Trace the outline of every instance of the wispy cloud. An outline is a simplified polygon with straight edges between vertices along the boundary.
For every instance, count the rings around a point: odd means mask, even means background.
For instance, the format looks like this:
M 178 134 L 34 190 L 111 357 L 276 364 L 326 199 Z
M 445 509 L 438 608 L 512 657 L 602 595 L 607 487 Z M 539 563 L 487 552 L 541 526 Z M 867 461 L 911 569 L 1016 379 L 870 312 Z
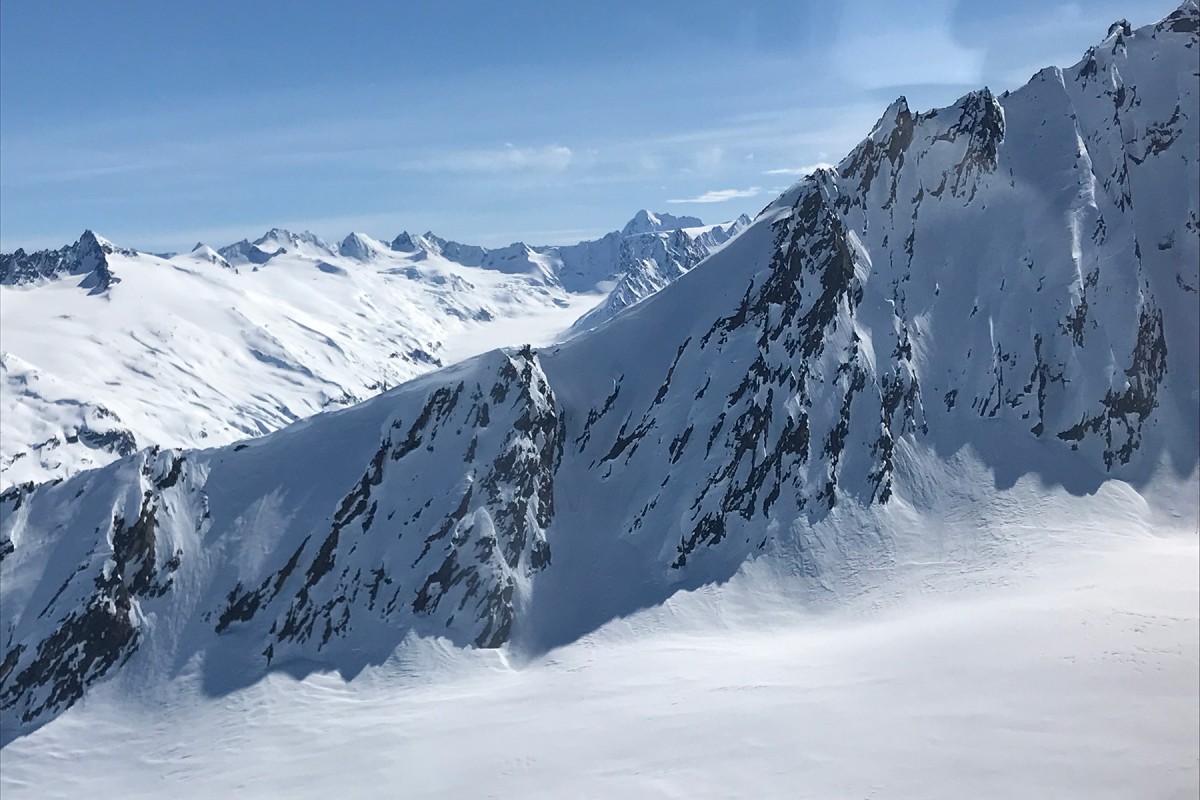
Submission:
M 173 166 L 171 162 L 165 159 L 132 160 L 126 163 L 99 164 L 62 169 L 53 169 L 41 171 L 31 171 L 26 174 L 18 174 L 16 179 L 5 180 L 8 185 L 32 185 L 76 182 L 142 172 L 148 172 Z
M 533 171 L 558 172 L 566 169 L 571 163 L 573 156 L 571 148 L 560 145 L 553 145 L 538 147 L 518 147 L 512 144 L 505 144 L 502 148 L 465 150 L 432 156 L 403 164 L 403 168 L 426 171 L 479 172 L 522 172 Z
M 832 62 L 850 82 L 868 90 L 905 86 L 938 85 L 974 85 L 981 82 L 985 54 L 983 50 L 960 45 L 954 34 L 954 14 L 956 3 L 951 0 L 930 0 L 906 9 L 903 14 L 895 14 L 893 5 L 885 0 L 861 0 L 845 6 L 838 36 L 835 40 Z M 897 20 L 897 25 L 880 26 L 878 20 L 890 18 Z M 870 58 L 863 54 L 889 53 L 889 58 Z
M 573 244 L 587 240 L 599 239 L 610 231 L 599 228 L 565 228 L 546 230 L 531 230 L 515 229 L 510 231 L 483 233 L 472 239 L 470 243 L 490 247 L 498 247 L 518 242 L 534 245 L 558 245 Z
M 810 165 L 793 168 L 778 168 L 764 171 L 763 175 L 784 176 L 806 176 L 814 172 L 820 168 L 834 168 L 834 165 L 824 162 L 818 162 Z
M 733 189 L 711 190 L 693 198 L 669 199 L 666 203 L 677 204 L 702 203 L 718 203 L 736 199 L 753 197 L 762 193 L 761 187 L 751 187 L 746 189 Z
M 697 170 L 704 172 L 711 172 L 717 170 L 721 166 L 724 155 L 724 151 L 722 147 L 714 145 L 704 149 L 697 154 L 695 160 L 695 166 Z

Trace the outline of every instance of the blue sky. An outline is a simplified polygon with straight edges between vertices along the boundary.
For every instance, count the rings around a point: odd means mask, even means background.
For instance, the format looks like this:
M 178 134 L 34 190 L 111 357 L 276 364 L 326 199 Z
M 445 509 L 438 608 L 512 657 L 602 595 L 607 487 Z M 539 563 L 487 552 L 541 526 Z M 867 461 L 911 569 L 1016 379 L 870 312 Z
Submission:
M 619 227 L 640 207 L 720 221 L 756 211 L 811 164 L 836 161 L 867 132 L 891 99 L 903 93 L 915 109 L 946 105 L 972 88 L 1015 89 L 1043 66 L 1072 64 L 1121 16 L 1139 26 L 1166 15 L 1177 3 L 1130 0 L 975 2 L 674 2 L 359 2 L 53 2 L 2 0 L 0 4 L 0 250 L 60 246 L 90 226 L 119 244 L 146 250 L 185 250 L 200 239 L 217 247 L 276 226 L 307 229 L 334 240 L 355 229 L 385 239 L 406 228 L 485 245 L 576 242 Z

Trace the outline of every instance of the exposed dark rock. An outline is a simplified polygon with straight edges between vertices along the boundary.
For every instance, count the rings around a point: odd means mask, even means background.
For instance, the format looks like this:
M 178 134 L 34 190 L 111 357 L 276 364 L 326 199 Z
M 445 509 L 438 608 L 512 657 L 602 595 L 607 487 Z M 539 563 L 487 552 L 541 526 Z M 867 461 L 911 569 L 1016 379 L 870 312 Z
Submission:
M 136 439 L 132 433 L 123 429 L 115 429 L 101 432 L 95 430 L 85 424 L 79 427 L 74 437 L 68 435 L 67 442 L 72 443 L 77 441 L 93 449 L 101 450 L 123 456 L 132 455 L 137 449 Z
M 1143 424 L 1158 404 L 1157 393 L 1167 369 L 1167 350 L 1161 311 L 1145 304 L 1139 312 L 1138 334 L 1131 359 L 1131 365 L 1124 371 L 1129 385 L 1119 393 L 1109 389 L 1102 401 L 1103 410 L 1090 416 L 1086 416 L 1076 425 L 1059 433 L 1058 438 L 1067 441 L 1080 442 L 1088 433 L 1101 434 L 1104 440 L 1103 458 L 1110 471 L 1116 463 L 1127 464 L 1141 443 Z
M 80 278 L 79 287 L 88 289 L 91 294 L 103 293 L 120 280 L 110 270 L 107 256 L 117 253 L 128 255 L 137 255 L 132 251 L 118 249 L 89 230 L 84 232 L 77 242 L 57 250 L 45 250 L 27 253 L 21 248 L 10 254 L 0 254 L 0 285 L 20 285 L 45 280 L 57 280 L 71 276 Z
M 1197 34 L 1200 30 L 1200 12 L 1195 4 L 1185 2 L 1157 25 L 1155 30 L 1177 33 L 1188 33 Z M 1194 35 L 1187 46 L 1191 47 L 1196 40 Z

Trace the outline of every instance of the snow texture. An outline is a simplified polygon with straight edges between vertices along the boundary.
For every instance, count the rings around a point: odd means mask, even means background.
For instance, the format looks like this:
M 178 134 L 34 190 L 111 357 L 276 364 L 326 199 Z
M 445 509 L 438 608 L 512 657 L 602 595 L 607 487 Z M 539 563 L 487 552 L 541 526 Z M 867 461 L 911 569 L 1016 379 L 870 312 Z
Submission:
M 1149 774 L 1162 793 L 1194 793 L 1196 746 L 1177 714 L 1195 710 L 1195 589 L 1179 571 L 1158 587 L 1154 547 L 1170 548 L 1194 574 L 1200 428 L 1197 305 L 1200 266 L 1197 7 L 1191 0 L 1156 26 L 1115 30 L 1071 69 L 1045 69 L 1014 93 L 972 92 L 948 108 L 915 114 L 900 98 L 842 163 L 797 183 L 709 258 L 599 328 L 549 348 L 496 350 L 418 378 L 353 407 L 309 418 L 249 442 L 207 450 L 145 449 L 55 484 L 12 488 L 2 495 L 0 673 L 3 741 L 32 761 L 89 716 L 57 717 L 92 691 L 158 690 L 191 679 L 200 695 L 274 709 L 280 673 L 364 675 L 419 638 L 536 661 L 561 647 L 565 664 L 577 664 L 605 631 L 643 613 L 671 621 L 672 609 L 724 586 L 756 593 L 777 576 L 791 605 L 877 594 L 921 564 L 941 565 L 930 580 L 977 570 L 1003 587 L 1012 558 L 1053 550 L 1056 532 L 1073 543 L 1133 531 L 1138 545 L 1115 560 L 1155 565 L 1123 574 L 1154 631 L 1134 662 L 1167 675 L 1164 693 L 1139 682 L 1137 706 L 1116 711 L 1148 748 L 1122 771 L 1117 726 L 1094 704 L 1134 678 L 1106 655 L 1138 638 L 1131 628 L 1090 636 L 1077 627 L 1125 620 L 1112 597 L 1084 590 L 1120 570 L 1074 573 L 1042 592 L 916 614 L 890 642 L 879 627 L 849 625 L 826 641 L 794 628 L 691 640 L 678 652 L 666 633 L 599 676 L 596 683 L 664 715 L 631 739 L 607 739 L 593 761 L 649 793 L 721 791 L 722 784 L 694 783 L 651 755 L 664 741 L 704 779 L 708 762 L 749 753 L 710 716 L 741 707 L 724 699 L 739 660 L 711 650 L 755 650 L 746 673 L 767 686 L 820 687 L 812 715 L 858 746 L 817 794 L 871 793 L 884 778 L 873 757 L 884 747 L 895 765 L 945 763 L 912 755 L 911 729 L 952 750 L 971 740 L 988 753 L 1025 725 L 1052 743 L 1027 775 L 1013 775 L 1017 761 L 975 761 L 988 776 L 1053 795 L 1070 778 L 1112 794 Z M 547 662 L 489 701 L 490 716 L 546 688 L 546 704 L 531 711 L 542 739 L 573 718 L 581 729 L 630 714 L 620 701 L 584 701 L 589 683 Z M 441 703 L 401 735 L 484 741 Z M 1027 603 L 1063 609 L 1035 629 L 1055 647 L 1027 685 L 1017 679 L 1033 645 Z M 854 736 L 882 696 L 877 684 L 900 687 L 888 738 Z M 649 700 L 676 669 L 700 727 Z M 498 282 L 519 274 L 548 288 L 570 271 L 564 266 L 489 270 Z M 807 715 L 795 698 L 767 715 L 763 738 Z M 934 657 L 942 674 L 966 675 L 948 688 L 947 708 L 930 707 Z M 819 759 L 823 726 L 789 739 L 804 758 Z M 995 684 L 1018 699 L 1015 718 L 980 694 Z M 1101 664 L 1076 684 L 1056 657 Z M 774 776 L 796 775 L 795 753 L 773 750 Z M 434 689 L 433 699 L 486 693 L 471 683 Z M 414 270 L 438 261 L 411 236 Z M 1187 530 L 1183 544 L 1163 545 L 1151 531 Z M 909 766 L 895 778 L 917 796 L 920 778 Z M 523 742 L 515 722 L 486 739 Z M 309 677 L 297 697 L 337 684 Z M 966 717 L 991 734 L 965 741 Z M 412 698 L 400 698 L 394 713 L 411 722 Z M 1163 741 L 1163 772 L 1147 761 Z M 764 690 L 759 711 L 783 701 Z M 514 266 L 538 253 L 514 249 Z M 272 255 L 257 275 L 281 269 Z
M 4 749 L 0 793 L 11 800 L 114 796 L 133 798 L 238 796 L 304 798 L 351 796 L 588 798 L 879 797 L 930 800 L 978 796 L 1074 799 L 1192 798 L 1200 787 L 1196 756 L 1200 749 L 1200 653 L 1195 535 L 1152 535 L 1129 512 L 1129 495 L 1109 487 L 1100 496 L 991 518 L 986 556 L 946 551 L 900 566 L 885 585 L 818 603 L 796 593 L 794 576 L 772 574 L 761 561 L 724 586 L 677 594 L 665 605 L 613 622 L 574 644 L 523 660 L 504 650 L 460 650 L 439 639 L 407 640 L 388 661 L 347 681 L 333 673 L 314 673 L 299 681 L 281 672 L 215 701 L 190 672 L 162 687 L 110 681 L 72 711 Z
M 64 478 L 150 446 L 191 448 L 221 445 L 269 432 L 319 412 L 356 403 L 425 372 L 495 346 L 551 342 L 601 297 L 595 284 L 618 281 L 618 289 L 594 315 L 610 316 L 692 266 L 722 239 L 721 225 L 691 235 L 687 263 L 675 263 L 663 248 L 646 248 L 633 260 L 621 234 L 567 248 L 532 248 L 519 244 L 492 251 L 455 244 L 431 235 L 398 237 L 390 246 L 354 232 L 335 247 L 310 234 L 273 229 L 262 237 L 215 250 L 199 242 L 190 253 L 166 258 L 120 249 L 90 232 L 63 250 L 0 256 L 0 306 L 3 312 L 3 349 L 0 353 L 0 488 Z M 567 252 L 574 271 L 567 273 L 559 251 Z M 654 276 L 625 279 L 627 269 Z M 626 227 L 652 215 L 642 212 Z

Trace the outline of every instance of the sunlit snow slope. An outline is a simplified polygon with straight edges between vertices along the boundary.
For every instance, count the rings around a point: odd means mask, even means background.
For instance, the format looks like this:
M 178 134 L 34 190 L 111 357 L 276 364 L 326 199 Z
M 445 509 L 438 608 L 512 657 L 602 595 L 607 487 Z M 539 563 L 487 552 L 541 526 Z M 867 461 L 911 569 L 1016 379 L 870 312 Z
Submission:
M 1127 515 L 1141 527 L 1196 529 L 1198 451 L 1197 287 L 1200 267 L 1197 7 L 1191 0 L 1161 23 L 1134 31 L 1119 25 L 1071 69 L 1046 69 L 1011 95 L 975 91 L 947 108 L 916 114 L 900 99 L 837 168 L 819 171 L 778 198 L 746 230 L 671 284 L 595 329 L 551 348 L 495 351 L 414 380 L 355 407 L 311 418 L 245 444 L 201 451 L 150 449 L 56 484 L 3 494 L 0 696 L 6 743 L 54 719 L 104 679 L 151 687 L 193 673 L 202 692 L 223 697 L 279 669 L 299 674 L 334 668 L 349 676 L 383 662 L 413 633 L 520 656 L 575 642 L 613 620 L 662 603 L 680 590 L 727 581 L 756 563 L 773 565 L 806 592 L 846 594 L 905 564 L 986 551 L 990 520 L 1023 519 L 1031 538 L 1070 503 Z
M 353 797 L 690 798 L 1052 798 L 1066 800 L 1194 797 L 1200 788 L 1200 626 L 1196 536 L 1152 535 L 1112 484 L 1097 497 L 992 516 L 979 553 L 943 551 L 897 569 L 886 585 L 816 603 L 791 576 L 772 574 L 762 559 L 723 587 L 710 586 L 610 624 L 570 645 L 523 661 L 502 650 L 460 650 L 434 639 L 405 641 L 390 660 L 347 681 L 336 674 L 313 674 L 298 682 L 282 672 L 214 701 L 190 675 L 150 689 L 121 678 L 98 687 L 83 704 L 3 750 L 0 791 L 8 800 L 115 796 L 127 798 L 239 796 L 301 798 Z
M 497 346 L 551 342 L 604 296 L 604 304 L 591 316 L 607 318 L 681 274 L 734 233 L 742 222 L 681 232 L 664 229 L 669 224 L 643 210 L 621 232 L 567 247 L 531 247 L 521 244 L 495 250 L 465 246 L 435 237 L 402 235 L 388 246 L 356 232 L 334 246 L 310 234 L 274 229 L 258 239 L 215 249 L 199 244 L 191 253 L 163 258 L 116 247 L 90 232 L 62 250 L 0 256 L 0 487 L 65 477 L 150 446 L 197 447 L 220 445 L 272 431 L 321 411 L 354 403 L 429 370 Z M 685 256 L 651 244 L 673 239 L 688 242 Z M 600 289 L 616 282 L 619 288 L 606 298 Z
M 562 329 L 587 307 L 558 288 L 540 285 L 524 277 L 458 265 L 434 255 L 418 260 L 380 245 L 353 258 L 330 251 L 283 253 L 260 265 L 230 264 L 207 247 L 168 260 L 118 249 L 87 233 L 78 245 L 101 253 L 110 273 L 119 278 L 101 292 L 89 292 L 76 277 L 0 288 L 3 319 L 3 462 L 5 485 L 68 475 L 151 444 L 194 446 L 223 444 L 270 431 L 322 410 L 356 402 L 441 365 L 445 344 L 464 332 L 486 342 L 489 323 L 502 318 L 556 316 Z

